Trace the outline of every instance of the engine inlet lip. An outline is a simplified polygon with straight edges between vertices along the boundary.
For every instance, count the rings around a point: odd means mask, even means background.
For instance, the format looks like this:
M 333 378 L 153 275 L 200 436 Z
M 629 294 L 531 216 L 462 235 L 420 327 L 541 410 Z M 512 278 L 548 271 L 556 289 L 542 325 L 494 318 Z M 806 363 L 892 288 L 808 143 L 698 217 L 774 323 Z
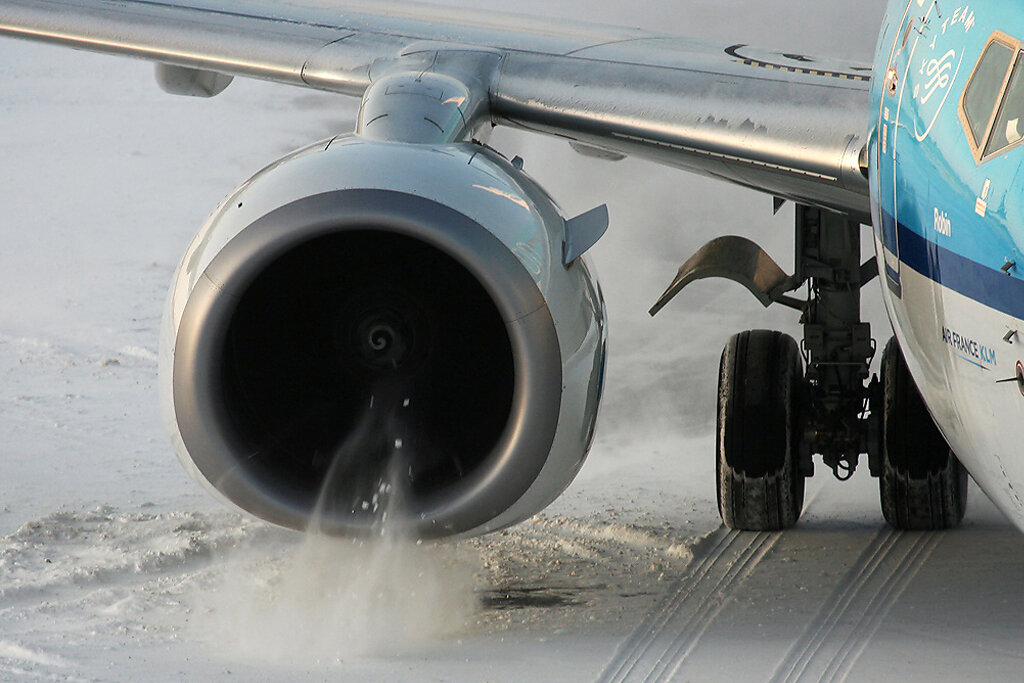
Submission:
M 470 218 L 442 204 L 419 196 L 387 190 L 340 190 L 306 197 L 274 210 L 243 229 L 218 253 L 195 285 L 182 314 L 175 341 L 172 382 L 174 409 L 183 443 L 201 474 L 233 504 L 269 522 L 305 530 L 314 505 L 307 491 L 283 486 L 243 466 L 247 455 L 234 433 L 225 408 L 218 400 L 220 378 L 218 354 L 237 303 L 263 269 L 286 252 L 317 237 L 351 231 L 381 231 L 413 237 L 444 252 L 468 270 L 490 296 L 506 325 L 514 361 L 514 392 L 509 420 L 496 447 L 471 474 L 441 491 L 415 500 L 399 524 L 407 533 L 424 538 L 454 535 L 480 529 L 514 504 L 538 477 L 554 442 L 561 404 L 562 369 L 557 333 L 545 301 L 532 276 L 500 240 Z M 361 535 L 369 532 L 366 522 L 349 517 L 321 519 L 320 529 L 334 535 Z

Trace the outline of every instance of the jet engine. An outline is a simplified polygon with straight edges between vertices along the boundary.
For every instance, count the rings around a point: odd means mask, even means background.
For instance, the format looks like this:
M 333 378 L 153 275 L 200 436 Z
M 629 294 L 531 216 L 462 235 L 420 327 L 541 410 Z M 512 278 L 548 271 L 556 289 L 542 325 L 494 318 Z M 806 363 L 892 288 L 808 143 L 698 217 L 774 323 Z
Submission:
M 367 535 L 387 524 L 420 538 L 484 533 L 515 523 L 539 511 L 564 490 L 581 466 L 593 436 L 604 376 L 605 326 L 603 298 L 585 259 L 567 255 L 569 225 L 548 195 L 515 164 L 477 143 L 407 144 L 347 136 L 325 141 L 288 155 L 255 175 L 224 201 L 191 244 L 179 266 L 168 302 L 161 348 L 161 381 L 165 418 L 181 461 L 201 481 L 242 510 L 275 524 L 337 535 Z

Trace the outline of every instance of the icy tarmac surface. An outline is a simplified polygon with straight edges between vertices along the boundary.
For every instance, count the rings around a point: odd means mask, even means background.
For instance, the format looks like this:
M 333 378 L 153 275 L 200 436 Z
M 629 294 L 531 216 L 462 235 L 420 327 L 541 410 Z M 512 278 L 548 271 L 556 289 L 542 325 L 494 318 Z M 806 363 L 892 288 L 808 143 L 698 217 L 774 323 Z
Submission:
M 755 681 L 1019 680 L 1024 662 L 1024 540 L 974 488 L 964 527 L 945 534 L 894 534 L 882 524 L 875 482 L 862 470 L 847 486 L 834 482 L 822 468 L 810 483 L 807 509 L 797 529 L 781 534 L 733 534 L 719 527 L 713 489 L 713 406 L 718 355 L 730 333 L 755 326 L 797 332 L 795 316 L 784 310 L 765 310 L 737 286 L 700 282 L 652 321 L 645 313 L 685 258 L 711 237 L 730 232 L 755 238 L 786 267 L 791 254 L 791 208 L 773 217 L 769 198 L 633 160 L 610 164 L 578 157 L 562 143 L 498 130 L 491 143 L 506 154 L 517 154 L 571 215 L 607 201 L 614 227 L 593 252 L 609 304 L 612 356 L 597 444 L 579 478 L 564 496 L 534 520 L 481 539 L 437 546 L 373 545 L 307 539 L 228 512 L 190 481 L 174 458 L 159 419 L 155 357 L 163 303 L 174 267 L 192 236 L 221 198 L 266 162 L 312 140 L 353 128 L 354 101 L 241 80 L 211 102 L 169 97 L 158 91 L 149 65 L 0 40 L 0 293 L 0 681 L 642 680 Z M 585 5 L 587 18 L 796 51 L 868 59 L 884 3 L 815 3 L 813 13 L 789 3 L 684 0 L 623 7 Z M 876 292 L 868 292 L 865 305 L 879 340 L 889 334 Z M 528 0 L 522 11 L 573 17 L 574 6 Z
M 512 530 L 456 545 L 372 547 L 358 542 L 310 539 L 221 512 L 121 512 L 110 509 L 52 513 L 0 539 L 0 680 L 302 680 L 769 680 L 774 681 L 911 680 L 1013 680 L 1019 673 L 1024 556 L 1019 539 L 988 505 L 973 505 L 965 528 L 951 533 L 894 533 L 846 499 L 816 496 L 798 530 L 782 534 L 731 533 L 696 512 L 702 523 L 681 528 L 621 509 L 581 517 L 547 513 Z M 840 522 L 826 503 L 856 518 Z

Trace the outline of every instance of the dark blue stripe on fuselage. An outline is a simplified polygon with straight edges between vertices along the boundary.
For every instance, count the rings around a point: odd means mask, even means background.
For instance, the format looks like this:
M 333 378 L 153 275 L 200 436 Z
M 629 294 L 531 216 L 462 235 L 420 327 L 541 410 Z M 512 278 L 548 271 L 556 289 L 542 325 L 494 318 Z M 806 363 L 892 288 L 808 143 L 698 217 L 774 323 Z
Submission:
M 898 227 L 899 260 L 913 270 L 938 283 L 986 306 L 1024 320 L 1024 281 L 1010 276 L 999 270 L 982 265 L 937 244 L 899 223 Z M 884 219 L 893 220 L 888 214 Z

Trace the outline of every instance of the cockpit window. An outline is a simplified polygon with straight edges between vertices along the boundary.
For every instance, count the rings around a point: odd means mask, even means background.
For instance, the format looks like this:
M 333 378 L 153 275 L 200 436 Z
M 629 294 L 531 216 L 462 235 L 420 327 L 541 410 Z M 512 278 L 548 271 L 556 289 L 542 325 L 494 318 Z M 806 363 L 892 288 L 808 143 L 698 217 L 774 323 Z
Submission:
M 961 106 L 961 115 L 971 138 L 972 148 L 977 152 L 985 147 L 984 142 L 993 113 L 1005 84 L 1007 72 L 1013 59 L 1015 50 L 1003 42 L 994 39 L 986 48 L 965 90 Z
M 1021 142 L 1024 138 L 1024 81 L 1024 68 L 1021 57 L 1018 56 L 1017 63 L 1007 87 L 1005 95 L 997 117 L 996 117 L 985 153 L 985 157 L 998 153 Z

